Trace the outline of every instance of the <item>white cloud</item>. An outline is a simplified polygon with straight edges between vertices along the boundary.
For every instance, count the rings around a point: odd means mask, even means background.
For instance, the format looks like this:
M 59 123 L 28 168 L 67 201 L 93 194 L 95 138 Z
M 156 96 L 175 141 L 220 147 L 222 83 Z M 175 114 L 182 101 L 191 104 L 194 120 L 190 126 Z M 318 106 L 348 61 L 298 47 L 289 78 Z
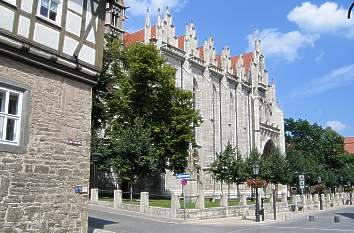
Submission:
M 187 1 L 188 0 L 126 0 L 126 1 L 125 5 L 129 7 L 129 9 L 127 13 L 133 16 L 145 16 L 146 14 L 147 9 L 149 9 L 152 16 L 154 16 L 157 14 L 157 10 L 159 7 L 162 11 L 163 10 L 167 7 L 169 7 L 169 9 L 173 9 L 174 11 L 178 11 L 182 9 L 185 5 Z
M 339 132 L 346 129 L 347 127 L 346 125 L 339 121 L 333 120 L 335 121 L 327 121 L 326 126 L 332 128 L 332 130 L 337 131 L 335 132 Z
M 326 2 L 319 6 L 316 5 L 309 2 L 304 2 L 299 6 L 295 7 L 288 15 L 288 20 L 297 24 L 300 29 L 307 32 L 316 34 L 329 33 L 339 33 L 348 37 L 354 37 L 354 20 L 347 20 L 347 9 L 340 6 L 333 2 Z
M 284 33 L 280 32 L 276 29 L 272 28 L 273 29 L 265 29 L 261 31 L 257 31 L 252 34 L 247 36 L 250 48 L 253 48 L 253 43 L 254 37 L 261 39 L 262 46 L 264 53 L 268 56 L 274 56 L 283 58 L 289 61 L 293 61 L 300 57 L 298 53 L 299 49 L 313 45 L 317 37 L 308 34 L 304 34 L 298 31 L 292 31 Z
M 311 82 L 297 90 L 291 93 L 289 97 L 292 101 L 300 97 L 306 97 L 325 92 L 334 89 L 347 86 L 354 84 L 354 64 L 338 68 L 332 71 L 328 74 Z

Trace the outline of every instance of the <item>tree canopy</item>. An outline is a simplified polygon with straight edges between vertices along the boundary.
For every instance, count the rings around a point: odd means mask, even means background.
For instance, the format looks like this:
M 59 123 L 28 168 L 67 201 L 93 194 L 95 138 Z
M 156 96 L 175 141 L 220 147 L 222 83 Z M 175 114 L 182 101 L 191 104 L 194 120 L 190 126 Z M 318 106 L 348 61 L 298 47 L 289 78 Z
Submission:
M 188 151 L 190 144 L 195 145 L 193 128 L 201 123 L 200 113 L 193 109 L 193 96 L 191 92 L 175 87 L 175 69 L 166 63 L 164 59 L 154 45 L 148 45 L 137 43 L 125 48 L 121 47 L 119 41 L 108 38 L 105 51 L 103 71 L 98 84 L 94 89 L 93 113 L 92 118 L 94 131 L 93 136 L 93 149 L 102 153 L 104 167 L 113 166 L 119 173 L 121 178 L 128 179 L 133 176 L 147 175 L 157 172 L 165 172 L 165 168 L 176 172 L 183 172 L 187 165 Z

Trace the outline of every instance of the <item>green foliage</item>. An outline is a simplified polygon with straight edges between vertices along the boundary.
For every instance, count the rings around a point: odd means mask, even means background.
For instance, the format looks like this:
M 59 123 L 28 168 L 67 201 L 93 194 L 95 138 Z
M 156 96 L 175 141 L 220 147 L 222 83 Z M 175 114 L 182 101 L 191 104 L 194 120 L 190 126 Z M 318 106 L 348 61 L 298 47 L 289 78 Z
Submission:
M 215 180 L 220 182 L 229 184 L 232 182 L 234 169 L 233 167 L 235 158 L 236 158 L 236 152 L 235 147 L 234 149 L 229 141 L 226 146 L 224 151 L 221 153 L 217 153 L 217 157 L 215 161 L 210 165 L 210 168 L 212 176 Z
M 290 178 L 290 183 L 294 185 L 297 183 L 297 174 L 302 173 L 306 175 L 306 184 L 313 185 L 317 184 L 317 178 L 321 176 L 322 183 L 329 187 L 338 186 L 341 176 L 343 180 L 351 180 L 354 175 L 354 161 L 344 150 L 344 138 L 330 128 L 323 128 L 317 124 L 312 124 L 306 120 L 295 120 L 291 118 L 289 119 L 285 119 L 285 130 L 287 149 L 287 157 L 290 173 L 295 175 Z
M 135 44 L 123 49 L 119 41 L 107 38 L 103 71 L 98 84 L 94 89 L 93 122 L 93 133 L 92 142 L 93 150 L 103 154 L 101 165 L 106 168 L 113 167 L 125 181 L 133 181 L 140 176 L 146 176 L 154 173 L 165 172 L 165 168 L 176 172 L 183 172 L 187 165 L 188 151 L 189 145 L 195 146 L 193 127 L 198 126 L 201 122 L 200 114 L 194 110 L 192 93 L 175 87 L 175 69 L 166 63 L 164 59 L 154 45 Z M 102 138 L 102 132 L 106 133 Z
M 272 150 L 271 154 L 262 157 L 261 164 L 261 177 L 269 182 L 273 183 L 274 184 L 287 184 L 289 181 L 289 171 L 288 164 L 285 157 L 277 147 L 276 149 Z

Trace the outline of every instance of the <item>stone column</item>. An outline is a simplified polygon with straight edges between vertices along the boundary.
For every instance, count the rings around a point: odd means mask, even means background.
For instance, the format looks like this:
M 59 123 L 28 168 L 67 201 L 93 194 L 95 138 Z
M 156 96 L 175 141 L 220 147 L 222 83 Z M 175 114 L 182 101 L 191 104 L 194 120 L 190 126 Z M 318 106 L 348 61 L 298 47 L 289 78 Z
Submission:
M 122 191 L 120 190 L 114 190 L 114 199 L 113 206 L 114 208 L 118 208 L 118 207 L 122 206 Z
M 204 195 L 203 193 L 199 193 L 198 196 L 196 204 L 196 208 L 199 209 L 203 209 L 205 208 L 205 204 Z
M 97 203 L 98 199 L 98 189 L 91 189 L 91 201 L 96 201 Z
M 247 201 L 246 194 L 242 194 L 241 196 L 240 205 L 244 206 L 247 205 Z
M 327 208 L 327 203 L 326 205 L 327 202 L 325 196 L 325 194 L 321 194 L 322 201 L 323 209 Z
M 147 192 L 141 192 L 140 195 L 140 212 L 142 213 L 146 213 L 149 206 L 149 193 Z
M 220 207 L 228 207 L 228 195 L 225 193 L 223 193 L 220 200 Z
M 335 194 L 333 193 L 330 194 L 331 201 L 335 201 Z
M 180 207 L 180 205 L 178 193 L 172 193 L 171 198 L 171 217 L 177 217 L 177 211 Z
M 288 204 L 287 193 L 282 193 L 282 201 L 284 204 L 285 208 L 289 207 L 288 206 Z
M 328 192 L 326 195 L 326 207 L 329 208 L 330 208 L 330 204 L 331 200 L 330 195 Z
M 319 194 L 314 194 L 313 200 L 314 204 L 318 204 L 319 202 Z

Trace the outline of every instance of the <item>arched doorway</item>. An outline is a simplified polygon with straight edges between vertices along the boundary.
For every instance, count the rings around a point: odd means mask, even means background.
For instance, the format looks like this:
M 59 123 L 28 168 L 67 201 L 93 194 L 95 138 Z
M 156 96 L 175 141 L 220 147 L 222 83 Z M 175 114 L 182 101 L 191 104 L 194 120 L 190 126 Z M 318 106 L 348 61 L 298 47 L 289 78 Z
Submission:
M 273 140 L 270 139 L 265 143 L 262 155 L 265 157 L 269 156 L 273 153 L 276 148 L 275 144 L 274 144 Z

